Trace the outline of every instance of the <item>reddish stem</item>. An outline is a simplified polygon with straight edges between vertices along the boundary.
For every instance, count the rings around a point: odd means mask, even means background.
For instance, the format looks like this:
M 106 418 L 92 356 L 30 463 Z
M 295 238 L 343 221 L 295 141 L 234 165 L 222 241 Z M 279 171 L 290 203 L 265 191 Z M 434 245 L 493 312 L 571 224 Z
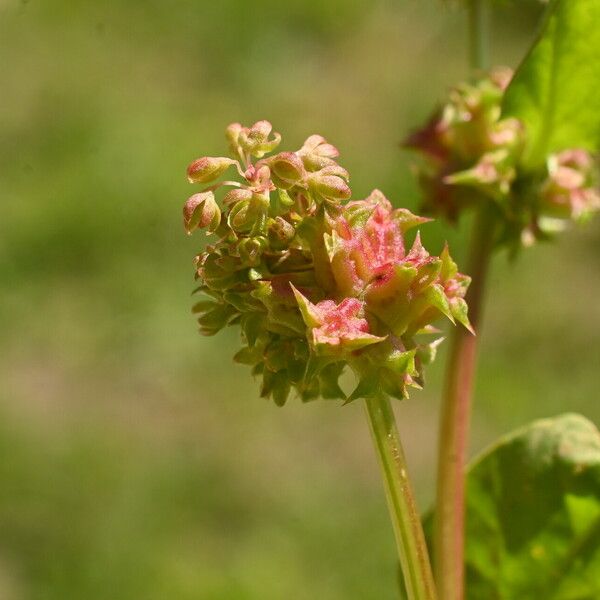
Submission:
M 467 463 L 473 386 L 476 366 L 478 338 L 462 328 L 456 328 L 453 333 L 446 375 L 446 381 L 441 414 L 438 453 L 438 469 L 434 540 L 435 573 L 440 595 L 445 600 L 461 600 L 464 596 L 464 537 L 465 515 L 465 467 Z M 475 220 L 469 258 L 469 274 L 473 279 L 466 298 L 469 308 L 469 316 L 474 329 L 479 335 L 485 287 L 494 237 L 493 217 L 483 210 Z

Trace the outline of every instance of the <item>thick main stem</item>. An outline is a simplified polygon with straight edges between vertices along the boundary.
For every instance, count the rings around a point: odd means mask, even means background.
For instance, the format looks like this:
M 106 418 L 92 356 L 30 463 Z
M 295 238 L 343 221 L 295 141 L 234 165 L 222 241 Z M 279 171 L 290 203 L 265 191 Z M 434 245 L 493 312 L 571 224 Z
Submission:
M 409 600 L 433 600 L 437 598 L 426 544 L 421 523 L 408 473 L 405 459 L 392 408 L 388 399 L 383 397 L 365 399 L 368 418 L 374 443 L 382 471 L 390 515 L 395 535 L 401 567 Z
M 465 468 L 467 463 L 473 386 L 476 366 L 478 338 L 462 328 L 456 328 L 453 334 L 447 366 L 445 386 L 440 419 L 437 490 L 434 530 L 434 551 L 436 580 L 441 597 L 445 600 L 461 600 L 464 596 L 465 479 Z M 493 241 L 493 220 L 486 212 L 482 212 L 475 221 L 470 251 L 468 274 L 473 278 L 467 297 L 470 319 L 475 331 L 479 332 L 485 287 Z
M 455 328 L 452 338 L 441 410 L 438 451 L 438 471 L 433 545 L 436 583 L 441 597 L 445 600 L 464 600 L 465 517 L 466 481 L 465 475 L 469 444 L 472 395 L 476 366 L 478 339 L 462 328 Z M 473 279 L 466 298 L 469 308 L 469 316 L 475 331 L 479 334 L 486 281 L 493 244 L 494 233 L 493 216 L 484 205 L 475 219 L 469 256 L 468 273 Z M 488 0 L 470 0 L 468 8 L 469 32 L 469 61 L 472 73 L 485 68 L 488 63 L 489 13 Z

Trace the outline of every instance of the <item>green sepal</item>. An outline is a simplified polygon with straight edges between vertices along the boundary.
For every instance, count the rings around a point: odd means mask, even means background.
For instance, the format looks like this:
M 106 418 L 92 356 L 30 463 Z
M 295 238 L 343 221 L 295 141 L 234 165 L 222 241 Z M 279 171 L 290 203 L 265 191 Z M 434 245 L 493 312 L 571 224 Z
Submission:
M 432 221 L 431 218 L 419 216 L 414 214 L 409 210 L 404 208 L 398 208 L 393 211 L 392 216 L 393 220 L 398 224 L 402 232 L 405 233 L 413 228 Z
M 202 313 L 198 319 L 198 323 L 200 326 L 200 330 L 203 335 L 210 336 L 214 335 L 217 333 L 228 324 L 236 313 L 235 309 L 232 306 L 224 304 L 214 304 L 214 307 Z
M 449 303 L 451 312 L 453 317 L 460 323 L 470 332 L 473 334 L 476 334 L 469 320 L 468 315 L 468 306 L 466 302 L 463 298 L 457 297 L 452 299 Z
M 260 335 L 264 333 L 265 321 L 265 313 L 248 313 L 242 315 L 241 326 L 243 334 L 249 346 L 254 346 L 256 343 Z
M 455 322 L 455 318 L 453 314 L 447 297 L 443 287 L 439 284 L 432 284 L 424 291 L 424 296 L 428 304 L 440 311 L 444 315 L 453 323 Z
M 241 364 L 252 366 L 256 364 L 262 357 L 260 352 L 258 352 L 256 348 L 248 347 L 244 347 L 235 354 L 233 358 L 234 362 Z
M 344 405 L 359 399 L 364 399 L 376 396 L 381 393 L 379 377 L 377 373 L 372 372 L 361 376 L 357 385 L 354 390 L 344 403 Z
M 385 361 L 385 366 L 395 374 L 403 376 L 407 374 L 413 376 L 417 374 L 415 363 L 416 349 L 412 349 L 407 351 L 401 351 L 395 350 L 389 354 Z

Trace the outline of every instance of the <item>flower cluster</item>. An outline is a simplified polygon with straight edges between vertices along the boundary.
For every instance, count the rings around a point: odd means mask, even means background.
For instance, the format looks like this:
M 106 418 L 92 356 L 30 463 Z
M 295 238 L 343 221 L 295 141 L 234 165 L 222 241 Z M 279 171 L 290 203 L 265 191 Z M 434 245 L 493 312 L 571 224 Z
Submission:
M 451 90 L 448 102 L 436 111 L 425 126 L 408 137 L 404 145 L 422 154 L 423 160 L 416 170 L 424 195 L 424 213 L 444 216 L 453 223 L 466 210 L 486 200 L 499 215 L 498 222 L 504 224 L 498 233 L 498 241 L 515 247 L 529 244 L 563 228 L 570 221 L 581 221 L 600 208 L 595 160 L 583 149 L 570 149 L 548 158 L 545 166 L 537 171 L 523 168 L 522 160 L 527 132 L 517 119 L 502 116 L 502 98 L 513 76 L 509 68 L 495 68 L 488 76 L 473 84 L 462 84 Z
M 261 395 L 283 405 L 293 390 L 304 400 L 325 398 L 350 400 L 384 393 L 397 398 L 407 397 L 407 386 L 421 386 L 423 365 L 431 361 L 441 337 L 432 324 L 443 316 L 470 328 L 464 296 L 470 279 L 459 273 L 446 248 L 439 257 L 428 254 L 417 235 L 407 251 L 406 232 L 429 220 L 396 208 L 376 189 L 366 200 L 350 201 L 349 174 L 337 162 L 338 150 L 319 135 L 310 136 L 298 151 L 273 153 L 281 139 L 268 122 L 261 121 L 248 128 L 235 123 L 227 128 L 231 157 L 203 157 L 188 166 L 189 182 L 210 185 L 186 201 L 183 222 L 188 233 L 203 228 L 217 238 L 197 258 L 198 291 L 206 297 L 194 306 L 202 334 L 213 335 L 227 325 L 240 325 L 243 345 L 234 360 L 252 366 L 252 373 L 262 378 Z M 337 382 L 347 365 L 358 377 L 358 387 L 347 397 Z M 216 181 L 229 170 L 237 172 L 237 179 Z M 214 193 L 222 195 L 218 203 Z

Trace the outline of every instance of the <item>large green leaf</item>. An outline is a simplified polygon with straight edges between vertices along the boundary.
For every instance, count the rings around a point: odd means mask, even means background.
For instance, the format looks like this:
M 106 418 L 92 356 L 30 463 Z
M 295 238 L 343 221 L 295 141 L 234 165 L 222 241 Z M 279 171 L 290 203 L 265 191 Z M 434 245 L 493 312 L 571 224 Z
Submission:
M 504 115 L 520 118 L 527 125 L 528 143 L 525 156 L 526 164 L 537 167 L 548 153 L 571 147 L 580 147 L 596 151 L 600 144 L 600 0 L 554 0 L 549 9 L 541 35 L 518 69 L 505 97 Z
M 469 471 L 467 495 L 467 596 L 469 600 L 598 600 L 600 596 L 600 434 L 593 424 L 579 415 L 565 415 L 556 418 L 539 421 L 503 439 L 477 460 Z

